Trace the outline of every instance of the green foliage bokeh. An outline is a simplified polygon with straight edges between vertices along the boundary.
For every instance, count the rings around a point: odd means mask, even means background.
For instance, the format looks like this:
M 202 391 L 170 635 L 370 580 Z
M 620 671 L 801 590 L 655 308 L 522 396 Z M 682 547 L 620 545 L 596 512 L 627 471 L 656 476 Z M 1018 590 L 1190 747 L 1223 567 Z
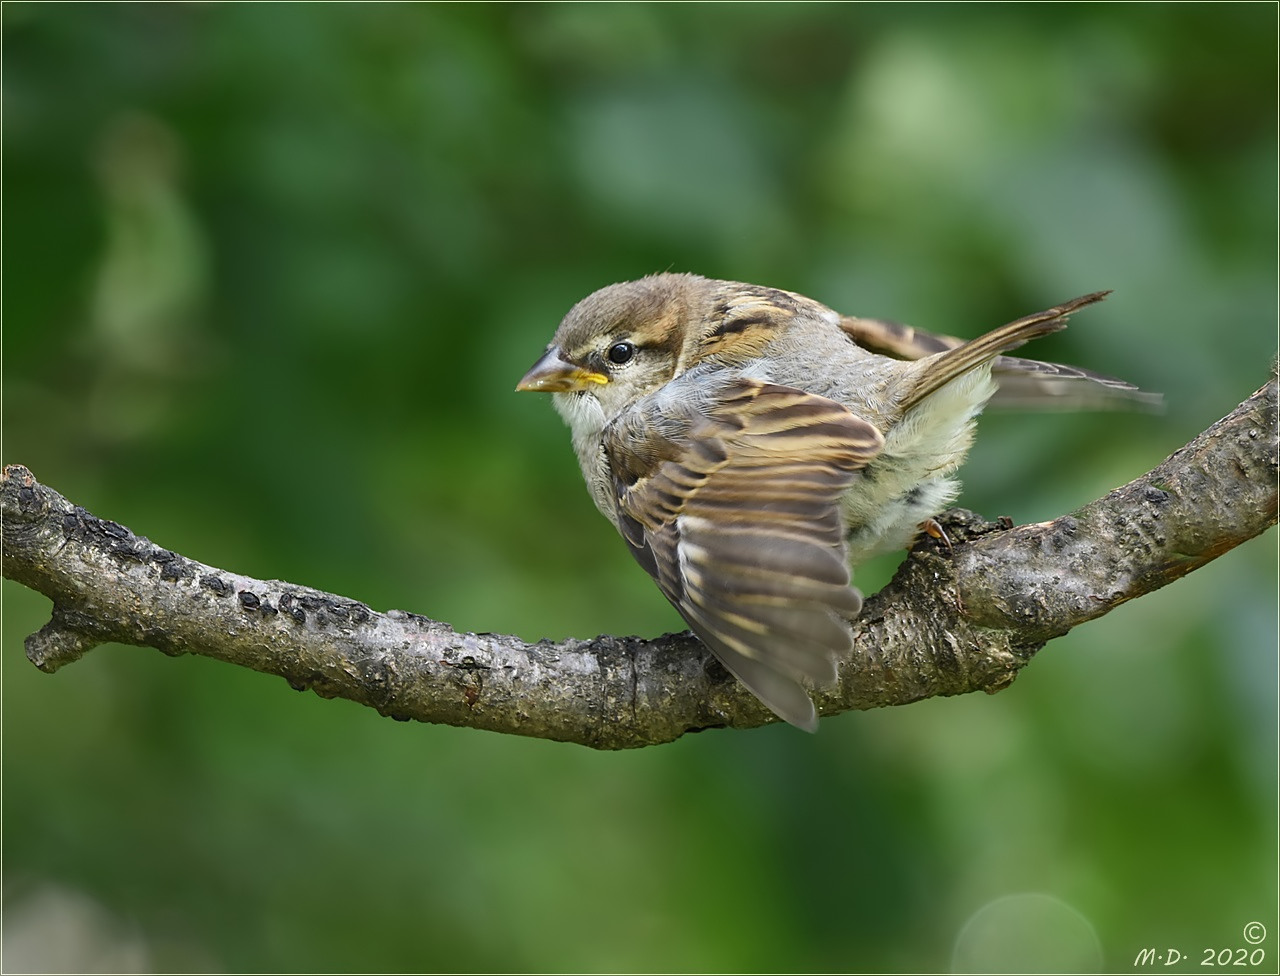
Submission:
M 554 637 L 671 631 L 681 624 L 591 506 L 550 403 L 511 391 L 571 303 L 603 284 L 669 268 L 792 288 L 843 309 L 966 336 L 1088 290 L 1116 290 L 1033 353 L 1122 376 L 1167 395 L 1164 415 L 991 415 L 983 419 L 961 503 L 1022 521 L 1056 517 L 1145 471 L 1261 385 L 1276 347 L 1276 8 L 1272 5 L 4 5 L 4 454 L 77 502 L 195 559 L 259 577 L 288 579 L 472 629 Z M 1009 691 L 830 719 L 815 738 L 788 728 L 696 735 L 671 746 L 617 755 L 466 730 L 403 724 L 205 660 L 110 646 L 50 678 L 25 663 L 20 642 L 45 619 L 47 600 L 4 583 L 3 843 L 6 967 L 312 971 L 1131 969 L 1141 949 L 1241 947 L 1246 922 L 1267 923 L 1267 966 L 1276 960 L 1275 534 L 1049 645 Z M 858 573 L 864 590 L 887 580 L 892 560 Z

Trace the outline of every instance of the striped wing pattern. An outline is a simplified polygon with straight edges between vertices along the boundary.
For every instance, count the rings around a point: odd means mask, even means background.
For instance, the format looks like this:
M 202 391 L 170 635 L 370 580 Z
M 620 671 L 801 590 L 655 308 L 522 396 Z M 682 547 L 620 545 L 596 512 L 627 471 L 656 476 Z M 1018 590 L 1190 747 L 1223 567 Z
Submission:
M 668 430 L 657 422 L 657 404 L 640 402 L 606 432 L 606 448 L 616 493 L 619 528 L 635 555 L 690 626 L 733 674 L 778 715 L 801 728 L 816 729 L 817 715 L 801 681 L 834 681 L 837 660 L 851 649 L 850 627 L 840 618 L 858 613 L 862 597 L 851 585 L 838 502 L 863 467 L 884 445 L 880 432 L 839 403 L 795 389 L 752 380 L 730 380 L 709 408 L 671 428 L 669 403 L 662 406 Z

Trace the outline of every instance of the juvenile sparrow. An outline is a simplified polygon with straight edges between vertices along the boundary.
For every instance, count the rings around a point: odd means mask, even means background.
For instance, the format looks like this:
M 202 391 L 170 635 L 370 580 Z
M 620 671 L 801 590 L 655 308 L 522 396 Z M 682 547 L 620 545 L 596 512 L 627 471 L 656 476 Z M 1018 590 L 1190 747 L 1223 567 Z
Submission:
M 1107 405 L 1115 399 L 1150 400 L 1127 383 L 1073 368 L 1001 355 L 1029 340 L 1064 328 L 1068 314 L 1107 295 L 1100 291 L 1020 319 L 966 343 L 889 323 L 845 316 L 793 292 L 684 274 L 660 274 L 603 288 L 577 303 L 564 318 L 546 352 L 518 383 L 517 391 L 548 392 L 571 429 L 573 445 L 592 498 L 672 604 L 719 660 L 780 718 L 813 732 L 818 720 L 804 683 L 833 682 L 838 661 L 853 648 L 849 620 L 861 610 L 862 596 L 851 584 L 850 567 L 878 553 L 903 548 L 959 493 L 954 473 L 970 448 L 976 416 L 998 389 L 992 370 L 1017 396 L 1059 397 L 1073 405 Z

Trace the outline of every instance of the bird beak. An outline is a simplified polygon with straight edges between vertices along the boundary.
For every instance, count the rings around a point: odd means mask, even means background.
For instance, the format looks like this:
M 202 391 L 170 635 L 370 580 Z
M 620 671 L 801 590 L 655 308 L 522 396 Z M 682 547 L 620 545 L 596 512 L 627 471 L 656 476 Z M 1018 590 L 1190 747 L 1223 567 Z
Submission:
M 606 375 L 582 368 L 565 361 L 559 347 L 553 345 L 529 370 L 517 385 L 516 390 L 520 392 L 574 392 L 586 390 L 592 385 L 609 383 Z

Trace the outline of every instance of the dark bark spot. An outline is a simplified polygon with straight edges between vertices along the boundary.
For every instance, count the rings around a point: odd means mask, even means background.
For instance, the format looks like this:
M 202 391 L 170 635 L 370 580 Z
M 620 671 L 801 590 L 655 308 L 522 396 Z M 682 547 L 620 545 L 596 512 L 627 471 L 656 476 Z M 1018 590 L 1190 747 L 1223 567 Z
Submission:
M 161 567 L 161 579 L 172 582 L 187 578 L 193 578 L 195 574 L 188 560 L 172 551 L 161 549 L 155 549 L 150 556 L 151 560 Z
M 1049 538 L 1051 546 L 1058 551 L 1070 546 L 1078 530 L 1078 521 L 1070 516 L 1064 516 L 1057 521 L 1053 533 Z
M 215 575 L 205 575 L 200 578 L 200 584 L 206 588 L 212 590 L 217 596 L 225 596 L 230 594 L 232 588 L 228 583 L 221 578 Z
M 279 603 L 279 609 L 288 615 L 298 624 L 305 624 L 306 620 L 306 612 L 298 605 L 292 593 L 286 592 L 281 597 Z

